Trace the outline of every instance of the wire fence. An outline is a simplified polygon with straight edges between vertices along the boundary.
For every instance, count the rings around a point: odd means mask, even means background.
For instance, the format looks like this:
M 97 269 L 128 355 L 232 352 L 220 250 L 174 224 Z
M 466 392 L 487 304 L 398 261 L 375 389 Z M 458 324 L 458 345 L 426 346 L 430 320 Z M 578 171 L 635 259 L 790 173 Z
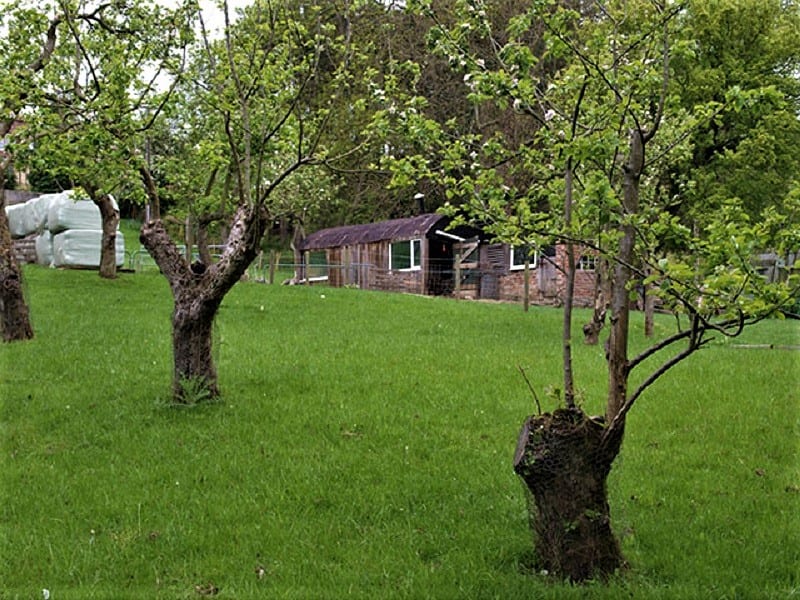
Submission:
M 456 291 L 476 289 L 483 283 L 484 288 L 496 280 L 491 273 L 483 273 L 476 270 L 453 270 L 451 260 L 424 271 L 420 269 L 394 269 L 382 268 L 370 263 L 354 263 L 342 264 L 330 263 L 310 264 L 298 263 L 293 260 L 283 260 L 280 253 L 262 253 L 246 270 L 246 280 L 266 284 L 331 286 L 441 295 L 448 295 Z M 127 268 L 135 272 L 158 270 L 157 264 L 144 248 L 126 253 Z M 215 260 L 219 258 L 222 247 L 218 247 L 211 251 Z M 192 260 L 200 259 L 196 247 L 192 253 Z M 179 246 L 180 253 L 185 254 L 185 246 Z
M 138 272 L 149 270 L 158 270 L 158 266 L 149 253 L 143 246 L 137 250 L 125 252 L 125 264 L 127 268 L 133 271 Z M 212 257 L 215 261 L 219 259 L 225 246 L 218 245 L 208 246 Z M 199 251 L 195 245 L 192 249 L 191 259 L 193 262 L 200 259 Z M 186 255 L 186 245 L 178 245 L 177 247 L 181 255 Z
M 261 254 L 248 268 L 246 276 L 248 280 L 261 283 L 295 283 L 299 282 L 297 273 L 302 272 L 302 265 L 290 261 L 286 262 L 280 260 L 279 255 L 272 253 L 268 255 Z M 126 252 L 125 262 L 128 269 L 135 272 L 143 272 L 151 270 L 158 270 L 158 266 L 147 250 L 143 247 L 136 250 Z M 316 266 L 308 269 L 313 283 L 324 283 L 327 279 L 327 266 L 323 267 Z M 209 246 L 212 258 L 215 262 L 220 259 L 224 246 Z M 193 246 L 191 256 L 192 262 L 200 259 L 198 248 Z M 178 245 L 178 250 L 182 255 L 186 256 L 186 245 Z

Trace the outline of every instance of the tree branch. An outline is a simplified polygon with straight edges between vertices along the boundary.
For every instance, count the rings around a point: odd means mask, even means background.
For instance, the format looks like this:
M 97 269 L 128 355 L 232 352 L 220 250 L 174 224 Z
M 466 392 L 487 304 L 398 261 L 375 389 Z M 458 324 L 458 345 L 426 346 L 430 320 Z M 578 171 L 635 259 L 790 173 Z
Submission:
M 675 334 L 648 348 L 629 361 L 627 367 L 629 373 L 642 362 L 659 351 L 683 339 L 692 335 L 691 330 L 683 330 Z
M 39 56 L 27 66 L 27 69 L 33 73 L 40 71 L 46 65 L 55 49 L 57 37 L 57 32 L 58 26 L 64 21 L 64 15 L 59 15 L 52 19 L 47 30 L 45 43 Z
M 526 383 L 535 401 L 537 408 L 537 414 L 540 415 L 542 414 L 542 410 L 540 402 L 538 396 L 525 371 L 521 365 L 518 365 L 518 369 Z
M 604 434 L 604 441 L 615 439 L 616 435 L 624 425 L 626 415 L 643 392 L 670 369 L 713 340 L 704 336 L 709 331 L 717 331 L 729 337 L 737 337 L 743 330 L 747 321 L 744 314 L 740 311 L 736 319 L 729 319 L 719 323 L 713 323 L 694 310 L 692 318 L 692 325 L 690 329 L 678 333 L 653 346 L 640 354 L 628 363 L 626 368 L 629 372 L 640 363 L 660 350 L 681 339 L 689 338 L 687 348 L 666 361 L 649 375 L 625 401 L 609 425 L 607 430 Z M 727 330 L 733 325 L 737 325 L 734 332 Z M 753 322 L 758 322 L 762 317 L 757 316 Z
M 154 210 L 154 213 L 151 220 L 156 221 L 160 219 L 160 200 L 157 185 L 151 174 L 149 169 L 144 165 L 140 165 L 139 172 L 141 178 L 145 189 L 145 192 Z
M 140 233 L 140 241 L 147 250 L 169 282 L 173 295 L 180 289 L 187 278 L 191 277 L 191 271 L 182 254 L 166 230 L 162 221 L 159 219 L 143 224 Z
M 689 356 L 711 340 L 706 340 L 696 345 L 690 344 L 687 348 L 664 363 L 649 376 L 636 390 L 632 395 L 627 398 L 623 405 L 614 417 L 603 436 L 604 439 L 613 439 L 618 429 L 624 426 L 625 418 L 627 414 L 643 391 L 670 369 Z
M 207 272 L 210 282 L 208 293 L 211 297 L 222 298 L 244 274 L 247 268 L 257 255 L 259 250 L 259 241 L 262 237 L 268 220 L 266 209 L 260 204 L 254 205 L 239 205 L 233 219 L 230 233 L 226 245 L 219 262 L 209 267 Z
M 653 119 L 653 124 L 650 130 L 643 134 L 645 143 L 649 142 L 656 134 L 662 119 L 668 89 L 669 79 L 669 50 L 668 27 L 668 20 L 665 19 L 663 25 L 662 69 L 662 84 L 656 114 Z
M 65 6 L 64 0 L 61 0 L 60 4 L 65 16 L 66 23 L 76 45 L 76 72 L 73 81 L 75 94 L 82 100 L 86 101 L 87 99 L 78 81 L 79 73 L 79 58 L 81 55 L 86 62 L 92 79 L 95 95 L 95 99 L 100 93 L 102 88 L 94 65 L 91 60 L 88 52 L 84 46 L 80 35 L 73 19 L 69 17 L 69 7 Z M 91 15 L 82 17 L 83 20 L 89 20 Z M 103 9 L 101 5 L 95 13 Z

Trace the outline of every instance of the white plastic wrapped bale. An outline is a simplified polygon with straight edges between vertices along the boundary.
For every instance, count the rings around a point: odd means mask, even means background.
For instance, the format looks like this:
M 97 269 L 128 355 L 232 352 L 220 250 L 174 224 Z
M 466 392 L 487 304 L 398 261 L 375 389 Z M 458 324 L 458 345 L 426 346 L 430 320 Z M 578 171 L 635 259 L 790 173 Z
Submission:
M 71 229 L 53 236 L 53 265 L 57 267 L 67 266 L 78 267 L 99 267 L 102 232 L 98 230 Z M 116 238 L 116 264 L 121 267 L 124 263 L 125 253 L 124 237 L 121 232 L 117 231 Z
M 8 220 L 10 233 L 13 238 L 21 238 L 27 236 L 30 232 L 26 230 L 27 214 L 28 208 L 27 203 L 6 206 L 5 208 Z
M 49 231 L 45 231 L 36 237 L 35 243 L 35 247 L 37 264 L 48 266 L 53 265 L 53 236 Z
M 67 230 L 89 230 L 93 229 L 100 230 L 102 226 L 102 220 L 99 209 L 91 200 L 83 198 L 76 199 L 74 190 L 69 190 L 59 195 L 51 200 L 48 213 L 47 226 L 51 232 L 58 233 Z M 115 200 L 113 205 L 118 208 Z
M 48 215 L 50 205 L 53 199 L 59 197 L 61 194 L 45 194 L 25 202 L 27 209 L 24 214 L 24 226 L 28 233 L 42 232 L 47 226 Z

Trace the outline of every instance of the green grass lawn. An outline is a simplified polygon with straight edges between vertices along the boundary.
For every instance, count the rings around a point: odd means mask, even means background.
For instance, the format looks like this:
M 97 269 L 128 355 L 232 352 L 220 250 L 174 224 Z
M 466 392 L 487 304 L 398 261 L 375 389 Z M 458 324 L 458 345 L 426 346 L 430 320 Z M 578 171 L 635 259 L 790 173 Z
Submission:
M 0 348 L 2 452 L 0 478 L 0 598 L 41 598 L 45 588 L 53 598 L 197 598 L 213 585 L 219 598 L 783 598 L 800 596 L 800 351 L 735 347 L 739 344 L 798 344 L 800 322 L 766 321 L 738 340 L 718 342 L 676 368 L 646 392 L 629 416 L 627 438 L 610 480 L 612 515 L 631 569 L 613 583 L 579 588 L 550 582 L 525 570 L 531 553 L 524 490 L 510 467 L 518 429 L 535 405 L 517 369 L 522 365 L 539 391 L 559 383 L 559 312 L 551 309 L 467 302 L 353 290 L 240 284 L 226 298 L 216 324 L 216 356 L 224 401 L 192 408 L 170 408 L 170 297 L 167 284 L 155 271 L 126 275 L 107 283 L 92 272 L 27 268 L 27 289 L 37 338 Z M 603 349 L 575 341 L 577 380 L 587 412 L 601 412 L 605 390 Z M 664 316 L 656 322 L 660 336 L 670 332 L 674 321 Z M 644 347 L 638 315 L 633 345 Z

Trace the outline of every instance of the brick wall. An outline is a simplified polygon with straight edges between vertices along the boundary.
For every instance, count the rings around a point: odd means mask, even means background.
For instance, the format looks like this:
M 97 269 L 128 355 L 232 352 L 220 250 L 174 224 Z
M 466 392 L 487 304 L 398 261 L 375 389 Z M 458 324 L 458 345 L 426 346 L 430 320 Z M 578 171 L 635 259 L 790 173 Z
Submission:
M 376 269 L 374 288 L 378 290 L 418 294 L 422 293 L 422 271 L 396 271 Z
M 536 268 L 530 268 L 529 293 L 530 304 L 543 305 L 560 305 L 564 303 L 566 281 L 563 272 L 554 266 L 546 264 L 541 258 Z M 595 270 L 578 270 L 575 274 L 575 280 L 573 305 L 581 307 L 592 307 L 594 302 Z M 524 270 L 511 270 L 506 274 L 500 276 L 499 299 L 509 301 L 522 301 L 524 297 Z M 552 261 L 562 269 L 566 264 L 566 252 L 564 247 L 559 246 Z
M 15 257 L 18 264 L 35 263 L 37 259 L 36 256 L 35 240 L 37 236 L 36 234 L 22 238 L 13 240 L 12 244 Z

